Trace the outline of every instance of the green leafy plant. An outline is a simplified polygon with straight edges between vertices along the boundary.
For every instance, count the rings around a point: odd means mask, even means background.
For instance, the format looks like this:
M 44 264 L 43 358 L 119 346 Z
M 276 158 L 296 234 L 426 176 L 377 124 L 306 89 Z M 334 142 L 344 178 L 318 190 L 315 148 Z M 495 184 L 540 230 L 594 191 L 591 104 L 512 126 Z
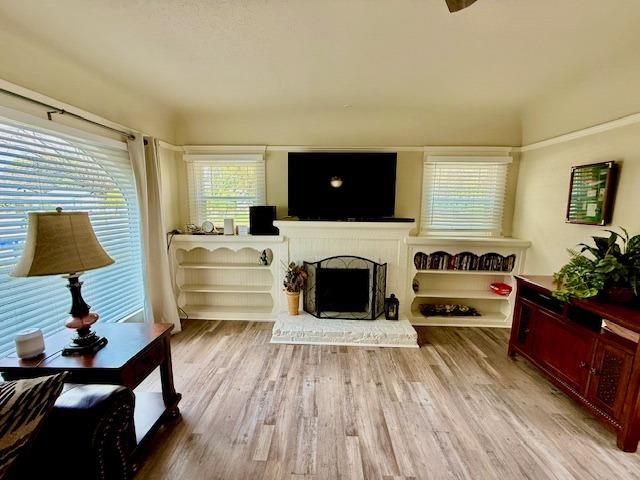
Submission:
M 292 293 L 299 293 L 303 288 L 308 275 L 304 266 L 300 266 L 295 264 L 295 262 L 291 262 L 286 269 L 283 285 L 286 291 Z
M 579 250 L 569 249 L 571 260 L 553 275 L 558 288 L 554 293 L 555 297 L 563 301 L 568 301 L 571 297 L 587 298 L 596 296 L 604 290 L 613 287 L 622 287 L 631 288 L 637 297 L 640 290 L 640 235 L 630 237 L 628 231 L 621 227 L 622 234 L 608 229 L 609 237 L 593 237 L 594 245 L 582 243 L 578 245 Z

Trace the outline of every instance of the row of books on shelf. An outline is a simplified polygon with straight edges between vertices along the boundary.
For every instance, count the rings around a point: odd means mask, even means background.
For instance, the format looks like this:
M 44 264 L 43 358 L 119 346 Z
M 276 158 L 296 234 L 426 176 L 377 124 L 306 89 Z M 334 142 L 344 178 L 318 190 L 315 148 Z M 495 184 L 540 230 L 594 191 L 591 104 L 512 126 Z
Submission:
M 414 257 L 414 263 L 417 270 L 444 270 L 467 271 L 486 271 L 511 272 L 515 265 L 516 258 L 515 254 L 504 256 L 494 252 L 479 255 L 469 252 L 463 252 L 456 255 L 452 255 L 443 251 L 439 251 L 428 254 L 419 251 Z

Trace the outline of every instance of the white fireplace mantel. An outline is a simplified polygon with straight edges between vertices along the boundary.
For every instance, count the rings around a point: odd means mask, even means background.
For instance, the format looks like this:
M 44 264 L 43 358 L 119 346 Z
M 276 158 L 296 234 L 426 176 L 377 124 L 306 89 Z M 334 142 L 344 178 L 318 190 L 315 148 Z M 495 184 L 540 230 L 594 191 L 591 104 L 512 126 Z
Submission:
M 279 227 L 281 235 L 288 236 L 292 238 L 359 238 L 357 237 L 372 239 L 376 238 L 387 239 L 402 239 L 410 235 L 416 228 L 416 222 L 361 222 L 339 221 L 293 221 L 282 220 L 274 222 L 274 226 Z
M 400 321 L 394 322 L 383 319 L 355 321 L 351 320 L 319 319 L 307 314 L 292 316 L 282 313 L 274 324 L 272 343 L 328 344 L 372 346 L 417 347 L 417 334 L 406 317 L 411 308 L 407 300 L 407 277 L 408 251 L 406 239 L 416 227 L 416 222 L 360 222 L 316 221 L 278 221 L 273 224 L 280 229 L 280 234 L 285 240 L 282 246 L 281 258 L 300 264 L 305 261 L 314 262 L 333 256 L 357 256 L 366 258 L 375 262 L 387 264 L 386 296 L 394 292 L 400 302 Z
M 285 239 L 283 246 L 286 250 L 281 253 L 281 258 L 298 263 L 318 261 L 331 256 L 344 255 L 360 256 L 379 263 L 387 263 L 387 295 L 394 293 L 400 301 L 401 311 L 405 311 L 409 306 L 406 301 L 407 257 L 408 251 L 405 240 L 416 227 L 416 222 L 350 222 L 328 221 L 285 221 L 273 222 Z

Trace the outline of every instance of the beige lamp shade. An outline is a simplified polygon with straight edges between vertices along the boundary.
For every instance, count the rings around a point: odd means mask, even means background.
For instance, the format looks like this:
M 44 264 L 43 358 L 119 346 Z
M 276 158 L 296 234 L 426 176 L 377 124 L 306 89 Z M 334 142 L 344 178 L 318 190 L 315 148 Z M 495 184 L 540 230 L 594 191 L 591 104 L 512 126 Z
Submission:
M 106 266 L 115 262 L 105 251 L 97 239 L 87 212 L 67 212 L 58 211 L 29 213 L 27 236 L 22 255 L 11 276 L 22 277 L 52 275 L 59 274 L 73 274 Z

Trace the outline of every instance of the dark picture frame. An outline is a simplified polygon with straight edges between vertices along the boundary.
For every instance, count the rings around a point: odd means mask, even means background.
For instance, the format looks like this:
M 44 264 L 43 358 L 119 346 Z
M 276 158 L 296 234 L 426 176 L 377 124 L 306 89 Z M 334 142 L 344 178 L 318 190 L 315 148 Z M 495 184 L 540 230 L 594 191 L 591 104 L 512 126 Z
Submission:
M 604 162 L 577 166 L 572 167 L 566 214 L 566 223 L 604 226 L 610 223 L 613 209 L 615 184 L 617 177 L 618 167 L 615 161 Z

